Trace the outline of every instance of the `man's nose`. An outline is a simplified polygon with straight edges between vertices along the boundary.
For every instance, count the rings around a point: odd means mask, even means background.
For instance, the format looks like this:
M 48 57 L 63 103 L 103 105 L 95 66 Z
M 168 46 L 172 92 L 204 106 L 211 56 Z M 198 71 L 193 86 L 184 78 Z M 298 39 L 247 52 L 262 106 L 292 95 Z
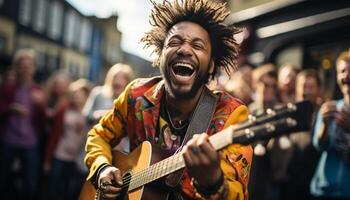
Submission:
M 185 43 L 181 45 L 178 49 L 176 53 L 179 55 L 186 56 L 192 56 L 193 54 L 191 45 L 187 43 Z

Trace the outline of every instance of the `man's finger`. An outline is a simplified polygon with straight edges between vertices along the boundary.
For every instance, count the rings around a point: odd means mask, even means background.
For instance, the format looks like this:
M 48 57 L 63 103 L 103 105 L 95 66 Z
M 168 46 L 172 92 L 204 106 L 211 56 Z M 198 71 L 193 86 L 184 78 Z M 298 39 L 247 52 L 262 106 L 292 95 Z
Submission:
M 103 186 L 102 184 L 101 189 L 103 192 L 103 193 L 108 194 L 117 194 L 122 191 L 122 188 L 121 187 L 117 187 L 113 185 L 109 184 L 110 185 Z
M 199 160 L 195 152 L 196 151 L 198 150 L 193 150 L 197 147 L 193 144 L 191 145 L 186 145 L 186 148 L 183 150 L 185 150 L 183 155 L 186 165 L 187 166 L 191 166 L 196 165 L 199 161 Z
M 112 174 L 115 181 L 118 186 L 122 186 L 123 184 L 122 176 L 121 175 L 121 171 L 118 169 L 116 169 L 112 171 Z

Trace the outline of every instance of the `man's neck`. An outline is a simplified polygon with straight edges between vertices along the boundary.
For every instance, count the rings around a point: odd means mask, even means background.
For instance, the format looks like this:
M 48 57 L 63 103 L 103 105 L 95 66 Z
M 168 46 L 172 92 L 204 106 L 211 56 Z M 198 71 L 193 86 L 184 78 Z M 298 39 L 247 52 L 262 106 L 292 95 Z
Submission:
M 171 116 L 173 120 L 184 120 L 189 119 L 195 108 L 201 95 L 204 88 L 205 87 L 201 88 L 193 98 L 187 99 L 181 99 L 172 97 L 166 93 L 166 107 L 170 113 Z

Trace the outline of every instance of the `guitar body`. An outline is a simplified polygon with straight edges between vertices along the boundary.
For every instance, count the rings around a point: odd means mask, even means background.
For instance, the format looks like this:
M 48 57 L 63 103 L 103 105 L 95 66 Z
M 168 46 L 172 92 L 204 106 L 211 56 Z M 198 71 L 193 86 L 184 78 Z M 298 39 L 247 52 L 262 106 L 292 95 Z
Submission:
M 158 148 L 154 147 L 148 142 L 146 141 L 129 154 L 122 153 L 116 150 L 112 151 L 113 161 L 113 165 L 119 169 L 120 169 L 123 176 L 127 175 L 129 173 L 132 175 L 133 172 L 137 172 L 147 168 L 152 164 L 162 160 L 171 155 L 166 152 Z M 152 200 L 156 199 L 163 200 L 167 199 L 168 193 L 168 187 L 164 186 L 164 182 L 162 178 L 160 180 L 147 184 L 146 185 L 130 191 L 122 197 L 117 199 L 144 200 Z M 96 192 L 96 190 L 92 184 L 88 181 L 86 181 L 83 186 L 79 199 L 82 200 L 94 200 Z

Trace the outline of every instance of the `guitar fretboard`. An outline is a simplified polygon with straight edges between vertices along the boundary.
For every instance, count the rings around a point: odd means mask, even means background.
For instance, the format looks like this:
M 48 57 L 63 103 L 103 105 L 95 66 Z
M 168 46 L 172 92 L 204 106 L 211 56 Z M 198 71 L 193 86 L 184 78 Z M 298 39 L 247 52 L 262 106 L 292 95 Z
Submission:
M 134 174 L 132 176 L 128 191 L 130 191 L 158 179 L 185 167 L 185 164 L 181 152 L 159 162 L 154 164 L 149 167 Z

